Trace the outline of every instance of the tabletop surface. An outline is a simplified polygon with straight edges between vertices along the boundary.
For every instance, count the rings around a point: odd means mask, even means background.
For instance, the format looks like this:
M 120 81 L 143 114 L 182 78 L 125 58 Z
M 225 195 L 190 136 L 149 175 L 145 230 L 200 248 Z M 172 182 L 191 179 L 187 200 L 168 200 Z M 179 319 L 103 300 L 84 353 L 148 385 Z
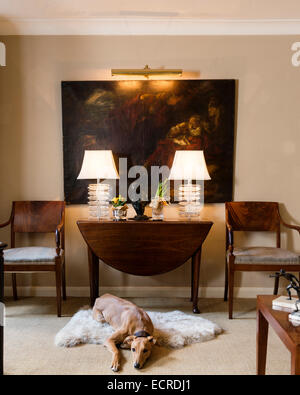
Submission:
M 193 219 L 187 220 L 186 219 L 182 220 L 175 219 L 159 221 L 147 220 L 138 221 L 132 220 L 128 220 L 130 219 L 120 221 L 112 220 L 87 219 L 83 218 L 78 220 L 77 223 L 87 223 L 108 224 L 146 224 L 157 225 L 178 224 L 183 224 L 181 225 L 190 224 L 208 224 L 208 223 L 212 224 L 212 221 L 204 220 Z
M 258 306 L 263 313 L 266 313 L 267 317 L 266 317 L 271 325 L 275 331 L 282 330 L 287 334 L 294 344 L 300 345 L 300 325 L 294 324 L 290 321 L 288 317 L 291 311 L 276 310 L 272 308 L 272 303 L 273 299 L 279 298 L 279 295 L 257 295 Z

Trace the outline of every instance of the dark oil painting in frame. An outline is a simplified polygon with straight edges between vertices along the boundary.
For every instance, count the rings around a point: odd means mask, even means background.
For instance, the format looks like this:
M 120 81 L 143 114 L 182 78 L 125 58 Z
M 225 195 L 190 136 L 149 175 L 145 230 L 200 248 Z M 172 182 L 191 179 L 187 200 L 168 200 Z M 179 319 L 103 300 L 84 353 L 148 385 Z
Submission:
M 64 187 L 66 204 L 83 204 L 87 202 L 87 185 L 96 180 L 77 180 L 85 150 L 112 150 L 118 167 L 118 158 L 128 158 L 128 166 L 143 165 L 148 169 L 153 165 L 171 167 L 176 150 L 203 150 L 211 180 L 205 182 L 205 203 L 218 203 L 232 200 L 235 107 L 235 80 L 151 80 L 123 81 L 62 81 L 63 148 L 64 158 Z

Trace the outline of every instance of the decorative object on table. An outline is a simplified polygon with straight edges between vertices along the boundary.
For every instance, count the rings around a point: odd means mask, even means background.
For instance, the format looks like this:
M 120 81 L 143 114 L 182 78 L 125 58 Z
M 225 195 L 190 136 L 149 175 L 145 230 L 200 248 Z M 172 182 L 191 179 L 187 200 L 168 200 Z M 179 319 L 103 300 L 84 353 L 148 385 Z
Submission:
M 154 335 L 157 340 L 157 345 L 172 348 L 181 348 L 187 345 L 195 343 L 199 343 L 212 340 L 218 335 L 222 333 L 222 329 L 216 324 L 202 317 L 188 314 L 176 310 L 169 312 L 155 312 L 147 311 L 154 325 Z M 99 323 L 92 318 L 92 309 L 81 309 L 71 319 L 55 336 L 55 345 L 62 347 L 73 347 L 80 344 L 103 344 L 106 340 L 115 331 L 107 322 Z
M 102 219 L 109 219 L 109 206 L 111 190 L 111 186 L 107 183 L 100 183 L 100 179 L 108 180 L 109 179 L 119 179 L 119 177 L 115 164 L 112 152 L 111 150 L 85 150 L 81 170 L 77 178 L 80 179 L 97 179 L 97 184 L 89 184 L 88 189 L 88 195 L 89 217 L 91 219 L 95 218 Z
M 113 211 L 113 219 L 116 220 L 124 220 L 126 219 L 128 206 L 126 204 L 126 199 L 120 195 L 118 197 L 114 197 L 112 200 L 112 204 L 113 208 L 112 213 Z
M 296 304 L 296 311 L 298 311 L 298 309 L 297 304 L 300 303 L 300 283 L 296 276 L 291 273 L 286 273 L 285 270 L 281 269 L 280 272 L 276 272 L 274 275 L 270 275 L 270 277 L 275 277 L 277 278 L 282 277 L 286 279 L 290 282 L 286 288 L 286 289 L 288 293 L 288 299 L 291 300 L 292 300 L 291 291 L 291 289 L 294 289 L 296 291 L 298 298 L 298 300 Z
M 195 151 L 186 150 L 184 151 L 176 151 L 172 167 L 169 176 L 170 180 L 184 181 L 184 184 L 179 186 L 178 196 L 179 204 L 179 215 L 186 217 L 190 217 L 199 216 L 203 206 L 204 196 L 203 190 L 201 193 L 201 184 L 192 184 L 192 180 L 202 181 L 211 179 L 207 169 L 203 151 L 193 150 Z
M 163 211 L 164 206 L 168 205 L 168 203 L 166 199 L 166 193 L 168 189 L 168 181 L 167 179 L 163 182 L 159 182 L 157 190 L 155 196 L 151 201 L 149 205 L 152 209 L 152 220 L 154 221 L 163 220 L 164 216 Z
M 145 208 L 148 203 L 147 201 L 141 201 L 141 199 L 138 200 L 131 203 L 136 213 L 136 216 L 132 218 L 128 218 L 131 220 L 140 221 L 148 220 L 150 217 L 144 214 L 144 212 Z
M 212 179 L 205 187 L 205 203 L 219 203 L 232 200 L 234 138 L 235 124 L 236 82 L 232 80 L 188 80 L 168 80 L 70 81 L 63 81 L 61 85 L 62 91 L 62 115 L 64 178 L 64 189 L 66 204 L 84 204 L 87 200 L 87 180 L 77 180 L 85 150 L 99 150 L 108 148 L 127 160 L 128 166 L 144 165 L 150 175 L 152 166 L 167 166 L 170 170 L 176 150 L 203 150 L 209 173 Z M 123 176 L 123 169 L 116 163 L 121 179 Z M 151 182 L 148 186 L 148 195 L 151 196 Z M 137 174 L 131 180 L 139 178 Z M 130 196 L 126 200 L 131 203 Z M 171 199 L 173 193 L 171 184 Z M 120 191 L 126 198 L 125 192 Z
M 275 299 L 272 301 L 272 305 L 278 306 L 287 307 L 291 308 L 294 311 L 288 317 L 292 320 L 300 321 L 300 312 L 298 308 L 298 304 L 300 303 L 300 283 L 296 276 L 291 273 L 286 273 L 285 270 L 281 269 L 280 272 L 276 272 L 275 274 L 270 276 L 270 277 L 274 277 L 278 278 L 282 277 L 288 280 L 289 282 L 288 287 L 287 285 L 286 289 L 288 293 L 288 298 L 282 297 Z M 296 298 L 292 298 L 291 293 L 291 289 L 295 290 L 297 294 L 297 300 Z M 281 300 L 284 298 L 286 300 Z
M 229 318 L 232 319 L 234 284 L 234 279 L 236 271 L 259 271 L 274 272 L 281 268 L 295 272 L 300 272 L 300 258 L 299 253 L 281 248 L 281 225 L 290 229 L 300 232 L 300 226 L 292 225 L 285 223 L 281 217 L 278 202 L 273 202 L 241 201 L 243 202 L 225 202 L 226 229 L 226 256 L 224 300 L 227 300 L 228 289 L 229 291 Z M 237 248 L 234 244 L 234 234 L 236 231 L 245 232 L 272 232 L 276 234 L 276 247 L 243 247 Z M 276 277 L 274 287 L 274 295 L 278 294 L 279 277 Z

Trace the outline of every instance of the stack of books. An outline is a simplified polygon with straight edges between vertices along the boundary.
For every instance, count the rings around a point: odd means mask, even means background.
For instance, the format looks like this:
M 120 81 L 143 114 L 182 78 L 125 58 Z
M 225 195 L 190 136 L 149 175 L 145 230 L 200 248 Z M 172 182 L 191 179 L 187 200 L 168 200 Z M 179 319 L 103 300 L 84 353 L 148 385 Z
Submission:
M 288 317 L 292 321 L 300 324 L 300 311 L 297 311 L 296 302 L 298 299 L 293 297 L 290 300 L 288 296 L 280 296 L 272 301 L 272 308 L 276 310 L 291 311 L 291 312 Z M 300 304 L 299 302 L 298 307 L 300 310 Z

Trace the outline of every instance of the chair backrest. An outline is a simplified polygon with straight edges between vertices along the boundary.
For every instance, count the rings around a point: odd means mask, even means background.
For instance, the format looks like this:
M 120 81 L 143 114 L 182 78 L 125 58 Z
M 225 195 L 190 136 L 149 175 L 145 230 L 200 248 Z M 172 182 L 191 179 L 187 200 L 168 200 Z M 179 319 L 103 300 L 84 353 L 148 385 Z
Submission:
M 25 232 L 48 233 L 55 232 L 56 228 L 60 223 L 63 217 L 65 208 L 65 201 L 14 201 L 12 209 L 12 220 L 11 227 L 12 233 L 17 232 Z
M 243 202 L 225 202 L 226 220 L 227 224 L 231 226 L 233 231 L 273 231 L 280 235 L 280 227 L 279 206 L 277 202 L 260 202 L 247 201 Z

